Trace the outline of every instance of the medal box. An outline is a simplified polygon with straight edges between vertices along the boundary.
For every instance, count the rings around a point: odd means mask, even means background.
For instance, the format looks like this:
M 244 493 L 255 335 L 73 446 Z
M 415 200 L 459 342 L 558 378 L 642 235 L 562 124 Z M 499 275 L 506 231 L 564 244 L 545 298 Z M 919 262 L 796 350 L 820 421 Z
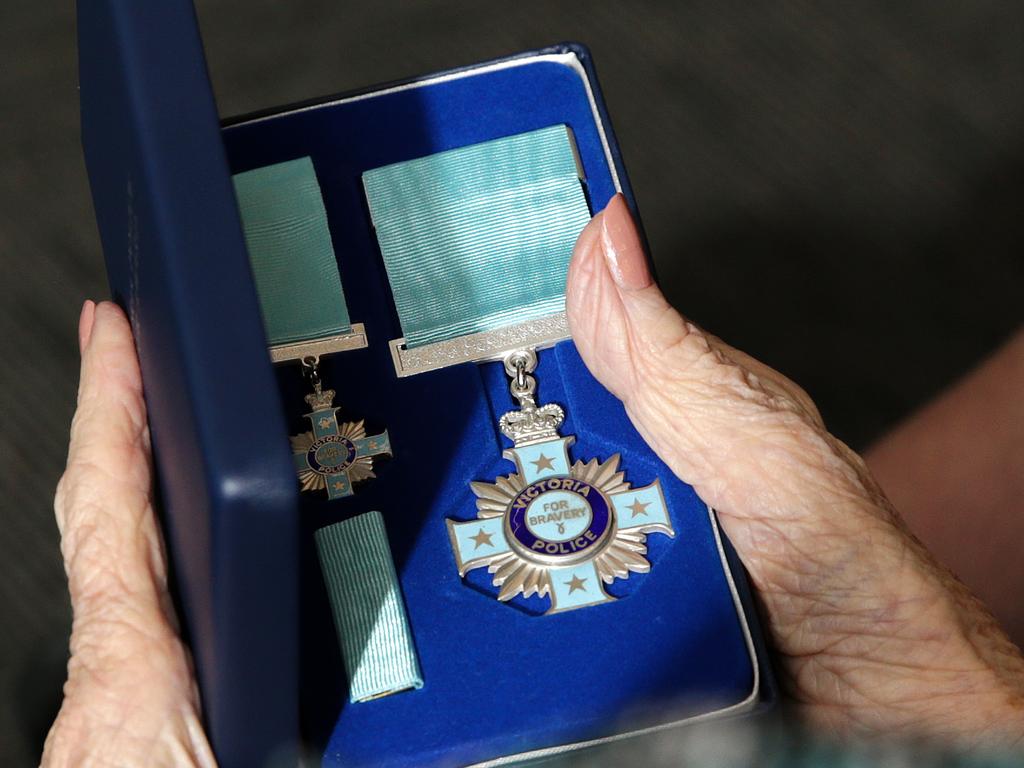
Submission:
M 79 24 L 83 143 L 113 295 L 131 317 L 142 367 L 176 600 L 196 665 L 208 731 L 222 766 L 293 764 L 304 751 L 325 765 L 468 765 L 547 755 L 711 716 L 754 712 L 774 699 L 774 687 L 744 574 L 705 504 L 654 455 L 631 425 L 621 404 L 595 381 L 569 339 L 541 346 L 536 363 L 537 401 L 565 409 L 559 433 L 569 462 L 604 462 L 619 454 L 627 502 L 665 511 L 665 525 L 645 537 L 650 570 L 603 583 L 605 599 L 576 611 L 582 581 L 501 602 L 486 568 L 469 568 L 457 526 L 477 519 L 478 497 L 470 483 L 489 483 L 549 458 L 525 446 L 517 458 L 498 421 L 516 406 L 502 361 L 460 362 L 413 375 L 401 374 L 390 343 L 404 335 L 368 204 L 363 175 L 386 166 L 561 125 L 569 131 L 589 212 L 600 211 L 617 191 L 635 204 L 587 50 L 571 43 L 399 83 L 220 122 L 213 99 L 193 9 L 186 0 L 142 4 L 128 0 L 79 0 Z M 272 365 L 232 176 L 308 157 L 316 172 L 349 315 L 366 330 L 366 347 L 321 358 L 321 375 L 337 393 L 340 420 L 358 416 L 371 434 L 387 429 L 392 457 L 373 466 L 377 477 L 342 499 L 300 492 L 287 437 L 310 427 L 303 401 L 308 389 L 297 364 Z M 423 685 L 382 698 L 353 703 L 315 542 L 318 529 L 371 512 L 380 512 Z M 588 508 L 589 536 L 619 503 L 611 490 Z M 556 510 L 582 485 L 539 488 Z M 490 541 L 487 530 L 472 528 L 477 547 Z

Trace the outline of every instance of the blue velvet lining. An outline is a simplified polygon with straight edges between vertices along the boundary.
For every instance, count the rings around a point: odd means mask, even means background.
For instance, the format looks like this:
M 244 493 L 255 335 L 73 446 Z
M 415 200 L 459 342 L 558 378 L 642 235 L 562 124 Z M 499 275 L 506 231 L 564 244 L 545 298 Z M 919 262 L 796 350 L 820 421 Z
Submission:
M 656 458 L 630 424 L 621 405 L 593 379 L 570 341 L 540 353 L 539 401 L 560 403 L 568 412 L 563 434 L 576 434 L 573 460 L 622 454 L 626 479 L 638 487 L 660 477 L 677 537 L 650 536 L 651 573 L 616 581 L 607 591 L 625 600 L 541 619 L 546 602 L 533 598 L 500 605 L 482 572 L 463 583 L 456 571 L 443 519 L 476 516 L 469 480 L 491 480 L 514 469 L 500 454 L 507 443 L 497 430 L 497 418 L 513 405 L 500 364 L 469 364 L 403 379 L 396 378 L 386 342 L 401 335 L 359 180 L 366 169 L 551 125 L 566 124 L 573 130 L 586 176 L 591 209 L 601 210 L 616 190 L 581 73 L 561 62 L 524 59 L 512 67 L 268 117 L 224 129 L 232 173 L 311 155 L 321 184 L 352 321 L 366 324 L 370 347 L 323 359 L 324 383 L 337 390 L 341 418 L 365 418 L 370 431 L 388 428 L 395 454 L 355 496 L 330 503 L 321 495 L 302 494 L 302 719 L 305 738 L 325 749 L 324 766 L 462 764 L 510 753 L 597 737 L 740 702 L 751 694 L 754 671 L 705 505 Z M 383 511 L 425 682 L 423 689 L 361 704 L 348 704 L 344 673 L 311 534 L 318 528 L 373 508 Z M 292 433 L 304 430 L 304 386 L 297 368 L 284 366 L 277 373 Z

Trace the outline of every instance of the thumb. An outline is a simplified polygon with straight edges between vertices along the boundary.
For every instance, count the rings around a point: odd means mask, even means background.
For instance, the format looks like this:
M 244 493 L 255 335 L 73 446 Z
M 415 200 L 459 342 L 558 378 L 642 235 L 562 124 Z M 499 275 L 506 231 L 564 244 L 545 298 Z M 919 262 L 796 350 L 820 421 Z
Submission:
M 618 195 L 581 235 L 569 271 L 566 309 L 576 345 L 592 373 L 622 401 L 633 424 L 670 469 L 714 509 L 765 601 L 776 637 L 804 637 L 807 618 L 834 594 L 874 594 L 910 550 L 916 568 L 929 569 L 915 543 L 900 531 L 900 524 L 859 457 L 826 431 L 810 399 L 785 377 L 720 342 L 681 316 L 667 301 L 651 277 L 639 235 L 623 199 Z M 798 655 L 807 651 L 809 646 L 802 642 L 783 648 Z
M 776 481 L 781 470 L 791 470 L 793 456 L 819 461 L 829 474 L 834 472 L 837 452 L 846 460 L 849 451 L 825 431 L 817 410 L 806 393 L 782 375 L 700 329 L 673 309 L 653 280 L 639 234 L 623 197 L 619 194 L 587 226 L 578 241 L 570 267 L 567 288 L 567 315 L 576 345 L 592 373 L 623 402 L 633 422 L 645 439 L 678 476 L 695 487 L 704 499 L 722 513 L 739 512 L 749 498 L 757 496 L 759 515 L 792 514 L 803 493 Z M 860 476 L 848 480 L 860 485 Z

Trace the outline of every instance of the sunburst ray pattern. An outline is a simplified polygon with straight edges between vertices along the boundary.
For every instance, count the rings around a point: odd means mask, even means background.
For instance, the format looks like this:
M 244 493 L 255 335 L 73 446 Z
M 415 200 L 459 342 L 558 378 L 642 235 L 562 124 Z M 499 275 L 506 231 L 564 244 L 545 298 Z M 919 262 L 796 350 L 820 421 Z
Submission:
M 346 469 L 352 483 L 364 480 L 376 478 L 373 469 L 373 459 L 369 456 L 362 456 L 356 458 Z M 326 475 L 316 472 L 312 468 L 306 467 L 297 470 L 301 491 L 320 490 L 326 489 L 327 485 Z M 347 422 L 338 424 L 338 436 L 353 441 L 366 437 L 366 431 L 363 420 L 356 422 Z M 315 444 L 316 438 L 312 430 L 290 437 L 292 453 L 304 454 Z
M 509 601 L 517 595 L 546 597 L 551 591 L 550 570 L 547 566 L 530 562 L 514 552 L 510 551 L 491 558 L 487 567 L 494 585 L 499 588 L 498 600 Z M 616 527 L 607 543 L 594 558 L 593 563 L 600 580 L 609 585 L 617 578 L 627 578 L 630 573 L 646 573 L 651 569 L 647 557 L 646 534 L 635 530 L 622 530 Z M 498 478 L 494 483 L 474 482 L 470 485 L 477 498 L 476 504 L 479 518 L 491 518 L 505 515 L 513 501 L 527 485 L 523 475 L 515 473 Z M 630 490 L 623 472 L 619 470 L 620 455 L 616 454 L 603 462 L 593 459 L 588 462 L 577 461 L 570 469 L 569 476 L 592 485 L 606 496 Z

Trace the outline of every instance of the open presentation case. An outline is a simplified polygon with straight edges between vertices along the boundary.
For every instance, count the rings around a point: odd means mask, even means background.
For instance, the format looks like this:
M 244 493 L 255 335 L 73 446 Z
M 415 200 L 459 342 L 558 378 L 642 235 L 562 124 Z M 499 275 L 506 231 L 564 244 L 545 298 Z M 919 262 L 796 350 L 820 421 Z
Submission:
M 513 406 L 502 362 L 459 362 L 414 375 L 399 375 L 390 342 L 402 335 L 361 180 L 373 168 L 553 126 L 565 126 L 572 134 L 590 212 L 599 212 L 618 191 L 636 208 L 586 48 L 567 44 L 363 91 L 219 122 L 193 10 L 188 1 L 79 0 L 83 142 L 112 290 L 132 318 L 143 374 L 176 595 L 196 662 L 207 727 L 222 767 L 289 763 L 301 748 L 323 757 L 323 765 L 464 765 L 546 754 L 715 714 L 749 712 L 774 698 L 773 686 L 744 575 L 707 506 L 652 453 L 631 425 L 621 404 L 595 381 L 569 339 L 546 345 L 538 354 L 539 400 L 564 406 L 572 460 L 622 456 L 622 470 L 636 489 L 659 481 L 675 535 L 648 537 L 649 572 L 606 585 L 613 602 L 547 616 L 536 598 L 499 603 L 481 573 L 459 577 L 446 520 L 471 520 L 476 512 L 469 484 L 511 472 L 497 419 Z M 299 493 L 287 437 L 303 429 L 305 385 L 295 366 L 271 366 L 231 175 L 306 156 L 315 166 L 351 317 L 366 327 L 368 347 L 323 359 L 324 372 L 345 409 L 389 430 L 394 455 L 356 495 L 338 500 Z M 423 680 L 423 688 L 352 704 L 313 538 L 316 529 L 371 510 L 382 512 Z

